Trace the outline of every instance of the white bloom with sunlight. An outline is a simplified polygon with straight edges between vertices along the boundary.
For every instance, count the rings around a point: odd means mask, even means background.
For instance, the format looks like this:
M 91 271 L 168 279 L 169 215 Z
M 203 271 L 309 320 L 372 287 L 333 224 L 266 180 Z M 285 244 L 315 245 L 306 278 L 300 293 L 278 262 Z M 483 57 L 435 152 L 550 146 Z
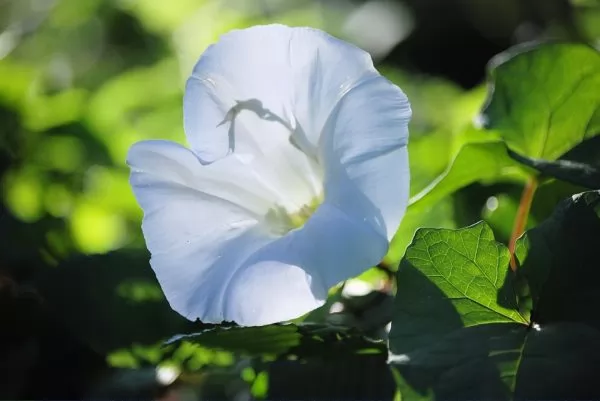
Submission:
M 172 308 L 187 318 L 210 323 L 233 321 L 241 325 L 264 325 L 296 318 L 324 304 L 329 288 L 368 269 L 382 260 L 405 212 L 409 191 L 409 175 L 407 147 L 410 106 L 405 94 L 376 71 L 368 53 L 316 29 L 268 25 L 230 32 L 204 52 L 187 82 L 184 104 L 184 126 L 191 150 L 169 141 L 145 141 L 133 144 L 128 156 L 133 190 L 144 212 L 142 227 L 151 256 L 151 265 Z

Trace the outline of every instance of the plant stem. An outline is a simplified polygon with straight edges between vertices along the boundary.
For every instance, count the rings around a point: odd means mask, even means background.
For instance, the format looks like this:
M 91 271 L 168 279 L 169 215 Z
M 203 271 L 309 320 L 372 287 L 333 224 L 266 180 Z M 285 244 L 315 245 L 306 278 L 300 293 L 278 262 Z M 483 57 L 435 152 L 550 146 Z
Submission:
M 539 183 L 535 177 L 531 177 L 527 182 L 523 190 L 520 201 L 511 236 L 509 243 L 510 259 L 511 270 L 516 271 L 517 267 L 517 262 L 515 256 L 514 257 L 517 239 L 522 235 L 525 229 L 534 195 Z
M 382 291 L 386 292 L 390 292 L 393 290 L 395 282 L 395 273 L 392 269 L 392 266 L 383 261 L 381 261 L 378 265 L 374 266 L 378 269 L 383 272 L 387 275 L 387 278 L 382 289 Z

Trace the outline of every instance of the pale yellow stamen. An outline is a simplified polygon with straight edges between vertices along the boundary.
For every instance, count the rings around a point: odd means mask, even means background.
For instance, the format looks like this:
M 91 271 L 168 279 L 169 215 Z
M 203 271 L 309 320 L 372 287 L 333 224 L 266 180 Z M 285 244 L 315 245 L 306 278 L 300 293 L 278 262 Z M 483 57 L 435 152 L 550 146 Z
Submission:
M 322 197 L 320 196 L 315 198 L 309 203 L 301 207 L 298 211 L 289 213 L 285 208 L 278 205 L 269 210 L 269 211 L 265 217 L 269 230 L 278 235 L 283 235 L 292 230 L 302 227 L 322 202 Z

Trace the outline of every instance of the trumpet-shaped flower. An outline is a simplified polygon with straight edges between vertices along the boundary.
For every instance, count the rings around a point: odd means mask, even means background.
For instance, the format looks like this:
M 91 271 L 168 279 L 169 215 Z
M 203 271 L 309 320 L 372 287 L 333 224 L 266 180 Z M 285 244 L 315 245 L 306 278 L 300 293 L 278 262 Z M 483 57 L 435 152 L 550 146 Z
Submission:
M 210 322 L 233 321 L 243 325 L 262 325 L 296 318 L 324 304 L 330 287 L 360 273 L 382 260 L 407 207 L 409 180 L 407 146 L 410 106 L 404 92 L 376 72 L 368 53 L 315 29 L 269 25 L 234 31 L 223 36 L 202 55 L 187 82 L 184 103 L 184 127 L 191 149 L 166 141 L 144 141 L 133 145 L 128 156 L 133 190 L 144 212 L 142 228 L 151 256 L 152 267 L 172 308 L 187 318 Z

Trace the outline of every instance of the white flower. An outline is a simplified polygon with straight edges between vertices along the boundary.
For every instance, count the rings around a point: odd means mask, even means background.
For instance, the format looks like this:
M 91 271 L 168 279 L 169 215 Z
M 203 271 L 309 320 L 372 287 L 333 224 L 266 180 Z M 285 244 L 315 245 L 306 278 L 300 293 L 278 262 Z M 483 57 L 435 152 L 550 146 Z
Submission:
M 212 323 L 234 321 L 241 325 L 262 325 L 296 318 L 324 304 L 329 287 L 361 273 L 381 260 L 404 214 L 408 199 L 409 177 L 407 147 L 410 106 L 404 93 L 376 72 L 368 53 L 315 29 L 269 25 L 230 32 L 203 53 L 187 83 L 184 105 L 184 126 L 191 150 L 169 141 L 143 141 L 132 146 L 128 155 L 133 191 L 145 213 L 142 226 L 154 270 L 172 308 L 189 319 Z M 309 217 L 300 228 L 299 220 Z

